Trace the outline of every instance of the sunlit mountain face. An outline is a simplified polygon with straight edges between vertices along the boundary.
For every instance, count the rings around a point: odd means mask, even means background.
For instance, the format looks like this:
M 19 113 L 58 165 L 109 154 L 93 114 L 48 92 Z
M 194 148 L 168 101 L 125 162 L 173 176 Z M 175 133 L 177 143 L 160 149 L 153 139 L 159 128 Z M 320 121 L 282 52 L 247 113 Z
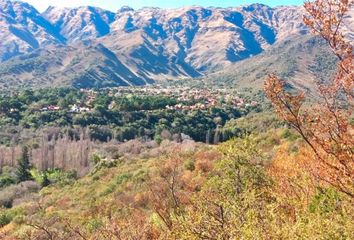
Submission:
M 262 54 L 278 44 L 294 39 L 298 36 L 309 34 L 302 21 L 304 12 L 302 7 L 281 7 L 273 8 L 260 4 L 231 8 L 215 8 L 187 7 L 176 9 L 144 8 L 137 11 L 126 6 L 115 13 L 94 7 L 65 8 L 49 7 L 45 12 L 41 13 L 27 3 L 14 1 L 0 0 L 0 58 L 1 62 L 0 69 L 3 85 L 13 81 L 19 81 L 28 86 L 39 84 L 68 84 L 78 86 L 109 86 L 142 85 L 165 79 L 195 78 L 226 69 L 241 61 Z M 347 29 L 353 28 L 353 21 L 349 17 Z

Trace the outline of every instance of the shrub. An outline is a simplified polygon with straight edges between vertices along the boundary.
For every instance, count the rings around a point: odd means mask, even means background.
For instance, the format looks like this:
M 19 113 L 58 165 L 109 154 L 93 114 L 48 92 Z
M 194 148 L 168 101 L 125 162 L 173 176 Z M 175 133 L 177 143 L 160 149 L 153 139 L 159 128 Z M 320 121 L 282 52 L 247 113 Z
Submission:
M 0 188 L 6 187 L 8 186 L 16 183 L 16 179 L 14 177 L 7 175 L 0 175 Z
M 295 141 L 298 137 L 297 135 L 293 133 L 290 129 L 284 129 L 281 133 L 281 138 L 290 140 L 291 141 Z
M 102 169 L 109 168 L 107 169 L 112 168 L 113 168 L 117 166 L 118 165 L 118 161 L 102 161 L 98 163 L 93 169 L 90 174 L 93 175 L 95 174 Z
M 42 180 L 42 172 L 36 169 L 31 169 L 30 172 L 33 179 L 35 181 L 39 184 L 41 184 Z
M 329 189 L 321 188 L 317 188 L 317 193 L 312 200 L 309 207 L 311 212 L 318 212 L 321 214 L 329 213 L 334 212 L 339 205 L 341 201 L 339 193 L 335 190 L 330 188 Z
M 12 221 L 12 217 L 5 211 L 4 210 L 0 210 L 0 227 L 6 226 L 8 224 Z
M 0 189 L 16 183 L 17 179 L 16 178 L 16 169 L 11 167 L 6 166 L 5 168 L 4 166 L 1 172 L 3 173 L 1 174 L 0 175 Z
M 210 172 L 213 168 L 213 163 L 211 161 L 205 160 L 198 160 L 196 163 L 196 169 L 202 172 L 206 173 Z
M 107 188 L 99 195 L 102 197 L 110 194 L 114 192 L 117 187 L 117 184 L 115 183 L 111 183 L 111 184 L 107 186 Z
M 155 135 L 154 139 L 156 143 L 161 144 L 162 140 L 163 140 L 161 136 L 159 135 Z
M 184 162 L 184 167 L 186 170 L 193 171 L 195 170 L 195 165 L 194 161 L 190 160 L 188 160 Z
M 41 175 L 43 176 L 42 179 L 41 184 L 40 182 L 41 187 L 45 187 L 49 185 L 50 185 L 51 182 L 50 181 L 48 178 L 48 174 L 45 172 Z
M 102 220 L 100 219 L 92 219 L 87 222 L 86 226 L 89 231 L 90 232 L 92 233 L 96 231 L 102 227 L 104 226 L 102 225 L 104 225 Z
M 93 154 L 92 157 L 92 161 L 95 165 L 99 163 L 101 161 L 101 157 L 97 154 Z
M 144 170 L 140 169 L 135 175 L 134 173 L 133 181 L 136 183 L 140 183 L 145 182 L 148 176 L 148 173 Z
M 122 174 L 116 177 L 116 184 L 120 185 L 130 180 L 131 178 L 132 180 L 133 175 L 130 173 L 126 173 Z
M 0 207 L 2 206 L 7 208 L 11 208 L 13 204 L 14 200 L 23 198 L 25 195 L 39 191 L 40 187 L 36 182 L 32 181 L 28 181 L 24 182 L 19 183 L 21 184 L 16 185 L 12 185 L 0 191 Z
M 98 181 L 100 178 L 100 176 L 96 175 L 95 174 L 92 178 L 93 181 Z
M 72 184 L 77 178 L 77 173 L 75 170 L 65 171 L 58 169 L 50 169 L 46 172 L 48 180 L 52 183 L 57 183 L 61 185 Z

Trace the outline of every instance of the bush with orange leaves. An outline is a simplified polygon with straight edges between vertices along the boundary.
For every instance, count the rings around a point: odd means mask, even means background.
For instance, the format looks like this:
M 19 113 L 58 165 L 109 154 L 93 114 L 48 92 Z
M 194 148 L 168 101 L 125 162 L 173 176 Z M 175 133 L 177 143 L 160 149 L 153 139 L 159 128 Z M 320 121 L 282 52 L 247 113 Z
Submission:
M 292 199 L 292 200 L 306 207 L 314 194 L 318 185 L 312 174 L 309 174 L 311 165 L 312 167 L 316 160 L 311 153 L 311 149 L 305 146 L 301 146 L 298 153 L 294 154 L 289 154 L 289 143 L 284 143 L 279 146 L 270 166 L 267 169 L 267 171 L 274 181 L 274 189 L 277 194 L 282 196 L 288 200 Z
M 342 192 L 354 198 L 354 127 L 350 120 L 352 116 L 354 107 L 354 66 L 353 47 L 352 43 L 347 42 L 345 37 L 341 32 L 343 22 L 348 11 L 353 10 L 354 0 L 316 0 L 316 1 L 304 3 L 308 14 L 304 19 L 305 24 L 327 41 L 330 47 L 339 60 L 337 72 L 332 80 L 326 83 L 322 82 L 317 82 L 320 98 L 316 103 L 312 102 L 311 106 L 305 106 L 305 94 L 302 92 L 296 95 L 291 94 L 285 91 L 285 81 L 279 78 L 275 75 L 270 75 L 265 83 L 264 89 L 267 97 L 270 99 L 278 115 L 297 131 L 312 150 L 316 158 L 311 168 L 314 175 L 317 179 L 330 185 Z

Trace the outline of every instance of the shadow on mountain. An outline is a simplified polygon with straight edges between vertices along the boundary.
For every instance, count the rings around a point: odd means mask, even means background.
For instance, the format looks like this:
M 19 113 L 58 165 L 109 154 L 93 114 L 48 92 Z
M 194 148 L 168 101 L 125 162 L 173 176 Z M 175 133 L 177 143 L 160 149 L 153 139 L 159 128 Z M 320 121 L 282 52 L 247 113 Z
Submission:
M 240 28 L 244 28 L 243 26 L 244 22 L 244 18 L 242 14 L 238 12 L 231 12 L 229 15 L 224 17 L 224 21 L 225 20 Z
M 274 30 L 275 29 L 273 29 L 267 25 L 259 21 L 257 21 L 256 24 L 260 27 L 260 31 L 261 35 L 267 42 L 267 43 L 271 45 L 275 43 L 276 39 L 276 34 Z
M 235 49 L 235 46 L 230 46 L 226 51 L 226 55 L 227 59 L 231 62 L 237 62 L 248 58 L 261 53 L 263 50 L 260 45 L 255 38 L 254 34 L 246 29 L 240 29 L 239 32 L 241 41 L 245 42 L 244 43 L 244 48 L 247 50 L 239 50 Z
M 94 7 L 89 7 L 89 10 L 94 14 L 90 16 L 92 18 L 90 19 L 94 24 L 95 22 L 95 27 L 98 33 L 99 33 L 97 37 L 101 37 L 106 35 L 110 33 L 110 26 L 103 20 L 101 16 L 96 10 Z
M 155 41 L 156 41 L 159 39 L 166 39 L 167 37 L 167 35 L 165 31 L 161 25 L 157 23 L 157 19 L 155 18 L 153 18 L 149 20 L 149 24 L 145 27 L 143 28 L 145 33 Z
M 224 17 L 224 21 L 225 20 L 231 23 L 237 27 L 239 28 L 234 31 L 239 32 L 240 40 L 245 43 L 244 44 L 244 48 L 247 50 L 241 50 L 241 51 L 236 49 L 236 46 L 230 46 L 226 51 L 226 56 L 228 60 L 232 62 L 236 62 L 250 57 L 258 54 L 262 52 L 263 50 L 261 46 L 257 40 L 256 39 L 254 33 L 253 33 L 244 27 L 244 18 L 242 14 L 238 12 L 231 12 L 229 15 Z
M 74 85 L 78 87 L 114 87 L 118 86 L 141 85 L 145 85 L 146 81 L 134 73 L 121 62 L 114 53 L 101 44 L 99 44 L 93 48 L 93 53 L 91 53 L 95 55 L 90 58 L 90 68 L 86 71 L 82 73 L 74 79 Z
M 124 30 L 126 33 L 130 33 L 138 29 L 133 23 L 133 18 L 130 16 L 129 16 L 126 23 L 125 22 Z
M 28 31 L 26 29 L 22 29 L 14 27 L 15 26 L 10 26 L 9 28 L 10 32 L 12 32 L 15 36 L 24 41 L 34 49 L 35 49 L 39 48 L 39 44 L 35 37 Z

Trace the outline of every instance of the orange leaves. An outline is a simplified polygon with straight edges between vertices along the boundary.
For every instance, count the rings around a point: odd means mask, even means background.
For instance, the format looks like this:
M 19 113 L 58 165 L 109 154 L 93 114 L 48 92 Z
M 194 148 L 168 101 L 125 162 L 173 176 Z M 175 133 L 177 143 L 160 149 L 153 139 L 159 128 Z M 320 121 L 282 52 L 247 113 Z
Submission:
M 265 91 L 267 96 L 272 102 L 279 116 L 300 133 L 301 136 L 314 152 L 318 162 L 311 162 L 317 170 L 312 172 L 319 179 L 331 184 L 341 191 L 346 193 L 352 196 L 354 189 L 353 185 L 354 175 L 354 142 L 353 127 L 349 122 L 349 114 L 347 108 L 340 108 L 329 104 L 329 103 L 321 105 L 317 104 L 309 108 L 304 108 L 300 111 L 303 99 L 303 94 L 296 95 L 294 96 L 284 91 L 284 82 L 275 76 L 270 76 L 266 82 L 265 87 Z
M 349 10 L 354 11 L 354 0 L 317 0 L 313 2 L 308 2 L 304 5 L 308 15 L 304 17 L 304 23 L 312 29 L 317 34 L 327 41 L 333 51 L 340 60 L 337 74 L 332 84 L 337 90 L 343 89 L 347 95 L 352 100 L 353 96 L 354 80 L 353 45 L 345 40 L 345 38 L 341 32 L 341 28 L 346 15 Z
M 264 88 L 266 96 L 271 100 L 278 114 L 283 120 L 287 121 L 293 125 L 297 127 L 297 119 L 299 115 L 300 109 L 304 100 L 304 93 L 302 92 L 297 95 L 292 95 L 286 92 L 284 88 L 285 84 L 285 81 L 280 79 L 275 75 L 269 75 L 265 83 Z
M 354 137 L 353 130 L 354 126 L 349 122 L 354 109 L 354 64 L 353 47 L 351 43 L 346 42 L 344 35 L 341 32 L 341 26 L 349 9 L 353 8 L 354 0 L 316 0 L 312 2 L 306 2 L 304 7 L 308 13 L 304 18 L 304 22 L 308 26 L 316 33 L 326 40 L 333 51 L 339 59 L 339 64 L 335 78 L 328 83 L 318 83 L 318 90 L 322 100 L 316 102 L 312 101 L 312 107 L 303 107 L 304 97 L 304 93 L 293 95 L 285 91 L 285 82 L 274 75 L 270 75 L 266 81 L 264 87 L 266 95 L 271 101 L 278 115 L 290 125 L 299 132 L 299 133 L 312 150 L 317 160 L 309 165 L 312 173 L 316 178 L 333 186 L 350 196 L 354 198 Z
M 277 193 L 282 195 L 286 198 L 295 198 L 301 202 L 307 204 L 310 197 L 315 191 L 315 187 L 313 175 L 309 174 L 313 170 L 310 170 L 311 166 L 316 165 L 316 161 L 313 155 L 308 148 L 302 146 L 298 154 L 294 155 L 288 153 L 288 145 L 283 143 L 278 150 L 276 155 L 273 160 L 271 165 L 268 169 L 268 172 L 273 179 L 275 180 Z
M 123 218 L 114 218 L 110 219 L 109 223 L 105 225 L 104 229 L 100 230 L 95 237 L 89 239 L 137 239 L 146 240 L 155 239 L 159 239 L 160 233 L 149 222 L 144 212 L 138 210 L 134 210 L 127 216 Z

